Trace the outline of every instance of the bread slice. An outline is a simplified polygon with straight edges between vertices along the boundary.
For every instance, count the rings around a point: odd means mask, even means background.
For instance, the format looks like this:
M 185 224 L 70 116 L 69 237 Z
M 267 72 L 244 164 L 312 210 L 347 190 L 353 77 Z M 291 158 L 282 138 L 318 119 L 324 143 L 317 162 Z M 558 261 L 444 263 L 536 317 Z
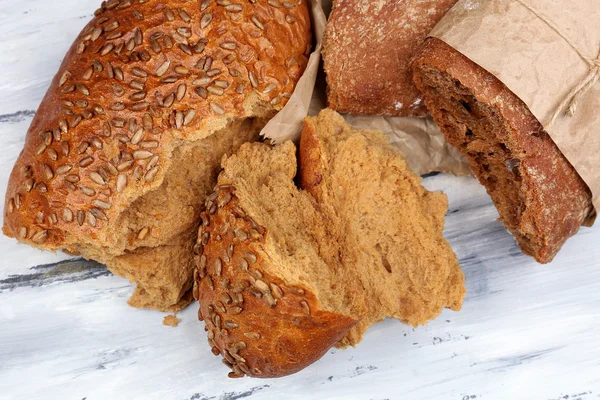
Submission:
M 336 112 L 325 110 L 316 117 L 306 119 L 300 147 L 300 182 L 307 190 L 297 188 L 296 148 L 290 141 L 274 147 L 262 143 L 246 144 L 233 156 L 224 159 L 216 190 L 208 199 L 194 250 L 198 267 L 195 294 L 200 303 L 200 318 L 205 320 L 213 353 L 223 355 L 225 364 L 233 368 L 232 376 L 276 377 L 294 373 L 320 358 L 333 344 L 343 348 L 357 344 L 369 326 L 390 316 L 416 327 L 434 318 L 446 307 L 459 311 L 464 294 L 463 276 L 455 256 L 442 234 L 447 202 L 445 194 L 428 192 L 421 185 L 421 179 L 410 170 L 402 157 L 379 132 L 353 130 Z
M 498 210 L 501 220 L 517 241 L 523 252 L 532 256 L 540 263 L 550 262 L 567 239 L 576 233 L 593 209 L 590 190 L 524 103 L 497 78 L 439 39 L 429 38 L 412 64 L 416 86 L 423 92 L 426 104 L 449 142 L 456 147 L 466 156 L 475 175 L 486 188 Z
M 186 1 L 172 2 L 113 0 L 102 3 L 67 53 L 28 130 L 24 148 L 12 171 L 6 195 L 3 233 L 24 243 L 46 250 L 63 250 L 105 263 L 114 272 L 139 284 L 129 304 L 173 311 L 187 304 L 192 283 L 193 262 L 190 251 L 197 228 L 203 201 L 213 188 L 223 155 L 236 150 L 241 143 L 257 140 L 261 129 L 272 116 L 284 106 L 305 68 L 311 41 L 310 20 L 306 0 L 290 3 L 286 6 L 264 0 L 249 2 Z
M 332 10 L 326 27 L 323 50 L 324 66 L 327 77 L 327 93 L 329 107 L 340 112 L 358 115 L 413 116 L 425 116 L 429 114 L 413 81 L 409 66 L 410 61 L 428 34 L 454 4 L 458 0 L 406 0 L 400 1 L 378 0 L 334 0 Z

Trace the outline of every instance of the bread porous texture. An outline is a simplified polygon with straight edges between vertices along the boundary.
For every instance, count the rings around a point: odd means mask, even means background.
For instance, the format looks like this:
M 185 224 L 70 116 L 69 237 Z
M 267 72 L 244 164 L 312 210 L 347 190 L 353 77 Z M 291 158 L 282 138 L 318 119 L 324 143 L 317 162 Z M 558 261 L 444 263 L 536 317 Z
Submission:
M 550 262 L 568 238 L 575 234 L 593 211 L 590 190 L 524 103 L 494 76 L 439 39 L 429 38 L 413 62 L 414 80 L 424 96 L 425 102 L 449 143 L 456 147 L 465 155 L 474 174 L 486 188 L 492 199 L 506 228 L 515 238 L 523 252 L 534 257 L 540 263 Z
M 224 363 L 233 369 L 229 376 L 277 377 L 297 372 L 318 359 L 332 346 L 343 347 L 356 345 L 371 325 L 389 317 L 414 326 L 423 324 L 439 315 L 444 307 L 459 311 L 465 293 L 464 278 L 455 255 L 442 234 L 447 203 L 445 194 L 428 192 L 421 186 L 421 178 L 412 172 L 401 155 L 389 145 L 381 133 L 355 130 L 344 122 L 340 114 L 325 109 L 317 116 L 306 120 L 300 143 L 298 174 L 296 148 L 290 141 L 274 147 L 263 143 L 244 144 L 234 156 L 225 157 L 215 192 L 208 197 L 194 251 L 197 268 L 194 293 L 200 304 L 199 317 L 204 320 L 213 354 L 224 356 Z
M 115 0 L 102 3 L 91 22 L 83 29 L 66 55 L 28 130 L 25 146 L 12 171 L 6 195 L 3 233 L 24 243 L 46 250 L 62 250 L 105 263 L 111 271 L 138 284 L 129 304 L 175 312 L 190 302 L 193 262 L 191 254 L 203 202 L 215 184 L 222 156 L 235 151 L 244 142 L 258 140 L 260 130 L 287 102 L 306 66 L 311 43 L 310 21 L 306 0 L 289 3 L 289 7 L 282 7 L 268 0 L 227 4 L 215 1 L 159 0 L 135 1 Z

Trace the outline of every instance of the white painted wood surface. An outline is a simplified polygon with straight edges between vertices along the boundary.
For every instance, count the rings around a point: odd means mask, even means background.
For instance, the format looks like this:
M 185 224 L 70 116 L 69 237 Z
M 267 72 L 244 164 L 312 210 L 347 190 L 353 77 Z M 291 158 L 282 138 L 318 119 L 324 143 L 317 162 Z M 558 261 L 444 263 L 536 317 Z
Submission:
M 600 227 L 585 228 L 565 246 L 554 262 L 544 266 L 521 254 L 513 240 L 496 220 L 497 214 L 483 188 L 472 179 L 438 175 L 425 179 L 427 188 L 446 191 L 450 200 L 446 235 L 460 259 L 467 278 L 467 294 L 462 312 L 444 312 L 436 321 L 415 330 L 391 320 L 373 327 L 358 348 L 342 351 L 331 350 L 323 359 L 294 376 L 274 380 L 228 379 L 226 367 L 211 353 L 194 305 L 179 314 L 182 321 L 177 328 L 163 327 L 161 313 L 130 308 L 125 303 L 133 287 L 95 263 L 62 263 L 68 256 L 37 251 L 0 235 L 0 399 L 179 399 L 184 400 L 233 399 L 453 399 L 472 400 L 505 399 L 581 400 L 600 399 Z M 0 137 L 4 143 L 0 152 L 0 193 L 3 197 L 11 167 L 23 144 L 23 139 L 31 118 L 70 43 L 90 18 L 98 0 L 0 0 Z

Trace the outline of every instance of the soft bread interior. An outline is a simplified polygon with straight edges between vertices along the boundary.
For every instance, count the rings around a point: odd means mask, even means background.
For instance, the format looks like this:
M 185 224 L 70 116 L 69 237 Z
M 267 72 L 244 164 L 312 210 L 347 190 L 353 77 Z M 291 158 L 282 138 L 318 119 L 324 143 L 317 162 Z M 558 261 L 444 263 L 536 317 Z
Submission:
M 197 232 L 199 215 L 202 210 L 204 200 L 211 191 L 217 178 L 221 157 L 225 154 L 234 152 L 243 143 L 258 140 L 260 131 L 267 122 L 266 118 L 250 118 L 233 121 L 225 128 L 216 132 L 207 138 L 191 142 L 183 142 L 173 151 L 170 166 L 160 186 L 137 199 L 120 214 L 118 223 L 112 225 L 110 234 L 117 241 L 115 245 L 99 247 L 85 242 L 77 245 L 75 250 L 85 257 L 101 261 L 114 273 L 137 283 L 138 287 L 130 301 L 131 305 L 169 311 L 181 308 L 189 303 L 190 297 L 184 302 L 179 302 L 191 287 L 193 264 L 190 254 L 194 236 Z
M 239 199 L 241 208 L 259 224 L 267 229 L 268 238 L 265 242 L 265 254 L 271 261 L 261 266 L 266 272 L 279 277 L 290 284 L 307 287 L 316 294 L 323 309 L 347 315 L 353 315 L 340 294 L 332 289 L 336 281 L 336 269 L 343 268 L 338 260 L 324 260 L 320 254 L 325 246 L 333 247 L 327 228 L 327 224 L 314 199 L 310 194 L 299 189 L 293 181 L 296 174 L 296 149 L 292 142 L 286 142 L 282 145 L 273 147 L 263 143 L 259 143 L 243 145 L 237 153 L 224 161 L 224 169 L 219 178 L 219 185 L 232 184 L 236 189 L 236 195 Z
M 554 143 L 541 124 L 522 101 L 494 76 L 440 40 L 429 38 L 413 65 L 416 83 L 424 95 L 425 101 L 449 142 L 456 147 L 466 156 L 475 175 L 486 188 L 497 208 L 502 222 L 513 235 L 524 252 L 533 256 L 540 262 L 550 262 L 567 238 L 575 234 L 591 210 L 591 199 L 588 188 Z
M 291 141 L 274 147 L 263 144 L 245 144 L 237 154 L 224 160 L 224 170 L 219 177 L 219 185 L 234 185 L 241 208 L 260 225 L 267 229 L 266 252 L 272 262 L 264 264 L 265 271 L 293 285 L 301 285 L 311 288 L 317 296 L 320 307 L 324 310 L 362 319 L 340 342 L 341 346 L 356 344 L 370 325 L 387 317 L 394 317 L 414 326 L 425 323 L 439 314 L 443 307 L 460 308 L 464 294 L 464 278 L 454 254 L 442 235 L 444 215 L 447 209 L 446 198 L 442 193 L 430 193 L 421 186 L 419 177 L 410 170 L 401 155 L 391 148 L 379 133 L 354 131 L 337 113 L 327 111 L 307 120 L 302 139 L 312 138 L 301 152 L 316 151 L 318 156 L 310 158 L 302 157 L 301 172 L 303 182 L 318 182 L 304 190 L 296 187 L 296 150 Z

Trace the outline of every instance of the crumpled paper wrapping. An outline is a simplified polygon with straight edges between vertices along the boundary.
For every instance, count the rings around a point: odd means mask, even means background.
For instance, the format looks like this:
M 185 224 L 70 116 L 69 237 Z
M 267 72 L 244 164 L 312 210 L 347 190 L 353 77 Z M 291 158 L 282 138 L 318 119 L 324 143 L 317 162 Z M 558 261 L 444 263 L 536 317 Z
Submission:
M 561 151 L 590 188 L 595 209 L 600 209 L 600 126 L 600 81 L 581 98 L 575 115 L 570 117 L 562 113 L 554 123 L 550 124 L 552 116 L 568 94 L 575 87 L 588 75 L 590 68 L 586 62 L 560 34 L 534 12 L 516 0 L 460 0 L 430 34 L 442 40 L 497 77 L 527 105 L 535 117 L 545 126 L 548 133 Z M 585 0 L 574 2 L 570 0 L 523 0 L 531 7 L 557 27 L 585 55 L 591 59 L 598 59 L 600 47 L 600 0 Z
M 446 142 L 443 135 L 431 118 L 415 118 L 344 115 L 346 121 L 357 128 L 379 130 L 390 138 L 390 142 L 402 152 L 411 168 L 420 174 L 438 171 L 462 175 L 470 175 L 470 170 L 466 161 L 460 153 Z M 285 107 L 263 129 L 262 134 L 274 143 L 280 143 L 286 140 L 298 141 L 304 118 L 308 115 L 315 115 L 326 106 L 325 75 L 320 67 L 322 41 L 326 23 L 326 16 L 324 9 L 329 11 L 331 7 L 331 0 L 311 0 L 311 11 L 315 47 L 309 59 L 306 70 Z

